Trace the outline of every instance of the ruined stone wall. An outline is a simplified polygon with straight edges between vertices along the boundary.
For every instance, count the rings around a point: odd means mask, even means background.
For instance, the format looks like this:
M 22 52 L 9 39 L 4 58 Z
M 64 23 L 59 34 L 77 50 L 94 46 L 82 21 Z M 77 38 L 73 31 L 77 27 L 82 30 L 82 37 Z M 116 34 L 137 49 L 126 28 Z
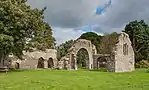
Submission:
M 134 57 L 134 53 L 133 49 L 131 45 L 131 42 L 128 35 L 125 33 L 121 33 L 121 35 L 119 37 L 119 41 L 116 45 L 116 50 L 114 51 L 115 55 L 115 72 L 129 72 L 134 71 L 134 61 L 135 61 Z M 124 47 L 125 44 L 127 47 Z
M 21 60 L 13 56 L 11 59 L 12 61 L 12 66 L 13 68 L 15 64 L 18 63 L 20 64 L 20 68 L 23 69 L 33 69 L 37 68 L 38 60 L 40 57 L 43 57 L 44 61 L 44 68 L 48 68 L 48 64 L 47 63 L 49 62 L 47 62 L 49 58 L 52 58 L 54 62 L 54 67 L 57 67 L 57 51 L 53 49 L 48 49 L 45 51 L 40 51 L 36 50 L 32 52 L 24 52 L 26 51 L 23 52 L 24 56 L 23 55 L 24 60 Z
M 115 72 L 115 60 L 113 55 L 111 54 L 109 58 L 108 56 L 107 63 L 107 70 L 110 72 Z
M 67 57 L 65 56 L 61 58 L 59 62 L 58 60 L 58 65 L 56 66 L 60 69 L 64 69 L 67 70 L 71 68 L 69 68 L 70 66 L 69 60 L 71 60 Z
M 94 68 L 94 69 L 98 69 L 97 63 L 99 62 L 97 62 L 98 58 L 105 58 L 107 62 L 106 69 L 110 72 L 114 72 L 115 70 L 115 66 L 114 57 L 113 59 L 112 55 L 108 54 L 97 54 L 93 56 L 94 66 L 93 64 Z

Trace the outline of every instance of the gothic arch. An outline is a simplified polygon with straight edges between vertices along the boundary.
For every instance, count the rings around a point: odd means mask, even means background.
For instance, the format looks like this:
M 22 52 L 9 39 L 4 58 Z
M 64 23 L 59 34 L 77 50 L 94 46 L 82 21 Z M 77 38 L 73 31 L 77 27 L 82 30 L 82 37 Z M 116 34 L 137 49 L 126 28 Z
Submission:
M 74 69 L 77 70 L 77 65 L 76 56 L 79 50 L 83 48 L 84 49 L 88 52 L 89 60 L 89 62 L 87 66 L 88 66 L 88 69 L 93 69 L 93 54 L 95 54 L 95 50 L 96 52 L 95 47 L 91 42 L 91 41 L 83 39 L 78 39 L 68 51 L 68 52 L 70 59 L 70 69 Z
M 50 57 L 47 62 L 48 64 L 48 68 L 54 68 L 54 63 L 53 58 Z
M 38 63 L 37 68 L 44 68 L 44 61 L 43 57 L 41 57 L 38 59 Z
M 15 64 L 15 69 L 20 69 L 20 65 L 17 61 Z
M 76 58 L 77 62 L 77 67 L 80 68 L 88 69 L 89 57 L 89 55 L 86 49 L 82 48 L 77 52 Z M 81 54 L 85 54 L 81 57 L 83 58 L 79 58 L 80 53 Z

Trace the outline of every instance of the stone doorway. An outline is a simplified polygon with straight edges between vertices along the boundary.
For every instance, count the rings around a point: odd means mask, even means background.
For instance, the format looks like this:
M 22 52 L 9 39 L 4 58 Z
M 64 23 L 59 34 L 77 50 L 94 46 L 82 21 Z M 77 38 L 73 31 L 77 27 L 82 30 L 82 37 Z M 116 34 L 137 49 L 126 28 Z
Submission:
M 97 60 L 97 69 L 104 68 L 106 69 L 107 67 L 107 62 L 106 58 L 102 57 L 99 57 Z
M 38 63 L 37 68 L 44 68 L 44 61 L 43 57 L 41 57 L 38 59 Z
M 53 58 L 49 58 L 48 62 L 47 60 L 48 64 L 48 68 L 54 68 L 54 65 Z
M 78 51 L 78 52 L 76 56 L 77 66 L 78 69 L 88 69 L 89 67 L 88 68 L 89 64 L 89 55 L 86 49 L 82 48 Z
M 20 69 L 20 65 L 17 61 L 15 64 L 15 69 Z

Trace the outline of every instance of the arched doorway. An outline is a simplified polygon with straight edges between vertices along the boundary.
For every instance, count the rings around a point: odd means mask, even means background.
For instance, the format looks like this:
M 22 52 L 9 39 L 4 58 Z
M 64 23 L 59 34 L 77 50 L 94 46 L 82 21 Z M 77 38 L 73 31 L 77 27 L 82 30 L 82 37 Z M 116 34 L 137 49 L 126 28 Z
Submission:
M 48 62 L 47 60 L 48 64 L 48 68 L 53 68 L 54 66 L 53 58 L 49 58 Z
M 99 57 L 97 60 L 97 69 L 104 68 L 106 69 L 107 67 L 107 61 L 105 57 Z
M 93 52 L 95 48 L 92 46 L 94 46 L 91 42 L 91 41 L 83 39 L 78 39 L 78 40 L 74 42 L 72 47 L 68 50 L 68 54 L 70 59 L 70 69 L 78 70 L 76 69 L 78 69 L 78 65 L 79 63 L 81 67 L 82 66 L 88 69 L 93 69 L 93 58 L 94 52 Z M 86 60 L 85 60 L 87 62 L 84 62 L 84 61 L 83 59 L 80 64 L 80 61 L 77 60 L 77 56 L 79 55 L 77 55 L 80 50 L 81 50 L 84 49 L 86 50 L 88 54 L 88 58 L 90 59 Z
M 85 48 L 81 48 L 77 53 L 76 55 L 77 67 L 77 68 L 82 69 L 88 69 L 89 67 L 88 68 L 89 64 L 89 55 L 86 49 Z
M 41 57 L 38 59 L 38 63 L 37 68 L 44 68 L 44 61 L 43 57 Z
M 20 69 L 20 65 L 17 61 L 15 64 L 15 69 Z

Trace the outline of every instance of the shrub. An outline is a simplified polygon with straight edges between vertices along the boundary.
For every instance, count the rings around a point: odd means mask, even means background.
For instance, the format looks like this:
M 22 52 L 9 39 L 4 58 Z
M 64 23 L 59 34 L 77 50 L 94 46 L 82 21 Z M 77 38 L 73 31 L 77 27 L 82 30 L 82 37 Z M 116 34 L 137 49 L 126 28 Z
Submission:
M 136 68 L 149 68 L 149 60 L 142 60 L 140 61 L 135 64 Z

